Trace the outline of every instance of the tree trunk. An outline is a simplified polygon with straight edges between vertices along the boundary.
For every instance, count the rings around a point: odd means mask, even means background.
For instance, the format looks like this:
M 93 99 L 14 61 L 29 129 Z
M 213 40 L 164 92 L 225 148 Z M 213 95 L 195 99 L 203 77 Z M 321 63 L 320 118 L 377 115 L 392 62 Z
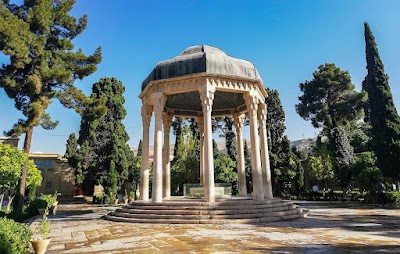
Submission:
M 9 211 L 11 207 L 11 205 L 15 196 L 15 194 L 13 195 L 11 195 L 11 191 L 8 198 L 9 200 L 7 206 L 7 211 Z
M 33 131 L 33 127 L 28 127 L 25 137 L 23 150 L 28 154 L 27 160 L 24 163 L 21 176 L 20 182 L 20 186 L 18 195 L 17 200 L 18 198 L 18 204 L 16 208 L 17 212 L 21 213 L 23 208 L 25 191 L 26 183 L 28 162 L 29 158 L 29 154 L 31 143 Z
M 0 195 L 0 211 L 2 209 L 2 205 L 4 200 L 5 191 L 2 191 Z

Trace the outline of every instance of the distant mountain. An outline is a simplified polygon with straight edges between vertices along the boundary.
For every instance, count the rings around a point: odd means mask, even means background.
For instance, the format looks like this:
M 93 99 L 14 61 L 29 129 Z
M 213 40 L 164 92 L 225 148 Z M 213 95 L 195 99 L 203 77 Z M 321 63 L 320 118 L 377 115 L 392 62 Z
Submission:
M 291 147 L 296 147 L 298 151 L 303 151 L 307 153 L 311 153 L 316 143 L 317 138 L 309 138 L 305 139 L 302 139 L 289 142 Z

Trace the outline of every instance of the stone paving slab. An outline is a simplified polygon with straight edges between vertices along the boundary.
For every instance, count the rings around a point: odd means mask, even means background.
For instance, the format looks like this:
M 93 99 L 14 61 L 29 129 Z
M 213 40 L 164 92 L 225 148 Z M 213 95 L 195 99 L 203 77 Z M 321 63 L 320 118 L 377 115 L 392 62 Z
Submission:
M 47 253 L 111 253 L 115 254 L 130 253 L 241 253 L 394 253 L 400 253 L 400 209 L 384 209 L 376 207 L 366 206 L 359 207 L 340 204 L 312 203 L 314 204 L 303 203 L 302 206 L 310 210 L 309 217 L 295 220 L 251 225 L 182 225 L 130 224 L 102 220 L 101 216 L 107 213 L 114 208 L 85 205 L 60 205 L 58 214 L 49 218 L 51 231 L 49 235 L 52 239 Z M 38 225 L 36 221 L 30 225 L 34 229 Z

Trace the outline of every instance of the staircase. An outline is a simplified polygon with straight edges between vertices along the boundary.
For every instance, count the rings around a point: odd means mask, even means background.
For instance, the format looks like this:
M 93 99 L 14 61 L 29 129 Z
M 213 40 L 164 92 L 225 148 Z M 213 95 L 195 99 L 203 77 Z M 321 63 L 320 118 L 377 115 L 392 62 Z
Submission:
M 294 219 L 306 216 L 306 212 L 301 208 L 291 202 L 286 201 L 276 198 L 272 200 L 258 201 L 254 201 L 249 198 L 242 198 L 222 199 L 218 200 L 214 203 L 209 203 L 201 200 L 193 199 L 178 198 L 174 197 L 172 200 L 168 200 L 161 203 L 155 203 L 136 201 L 121 208 L 105 216 L 107 220 L 122 222 L 139 223 L 172 224 L 252 224 Z

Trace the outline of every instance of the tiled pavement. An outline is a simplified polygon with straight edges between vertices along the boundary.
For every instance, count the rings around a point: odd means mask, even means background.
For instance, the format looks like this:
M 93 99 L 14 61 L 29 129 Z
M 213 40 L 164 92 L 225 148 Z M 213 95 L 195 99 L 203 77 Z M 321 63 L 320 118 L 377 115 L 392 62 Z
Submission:
M 383 208 L 347 203 L 308 203 L 300 204 L 310 210 L 310 215 L 306 218 L 296 220 L 270 223 L 262 225 L 171 225 L 129 224 L 106 221 L 100 218 L 113 208 L 89 205 L 59 205 L 58 214 L 50 217 L 50 235 L 52 239 L 47 253 L 323 253 L 400 253 L 400 209 Z M 38 225 L 38 219 L 30 226 L 35 229 Z

